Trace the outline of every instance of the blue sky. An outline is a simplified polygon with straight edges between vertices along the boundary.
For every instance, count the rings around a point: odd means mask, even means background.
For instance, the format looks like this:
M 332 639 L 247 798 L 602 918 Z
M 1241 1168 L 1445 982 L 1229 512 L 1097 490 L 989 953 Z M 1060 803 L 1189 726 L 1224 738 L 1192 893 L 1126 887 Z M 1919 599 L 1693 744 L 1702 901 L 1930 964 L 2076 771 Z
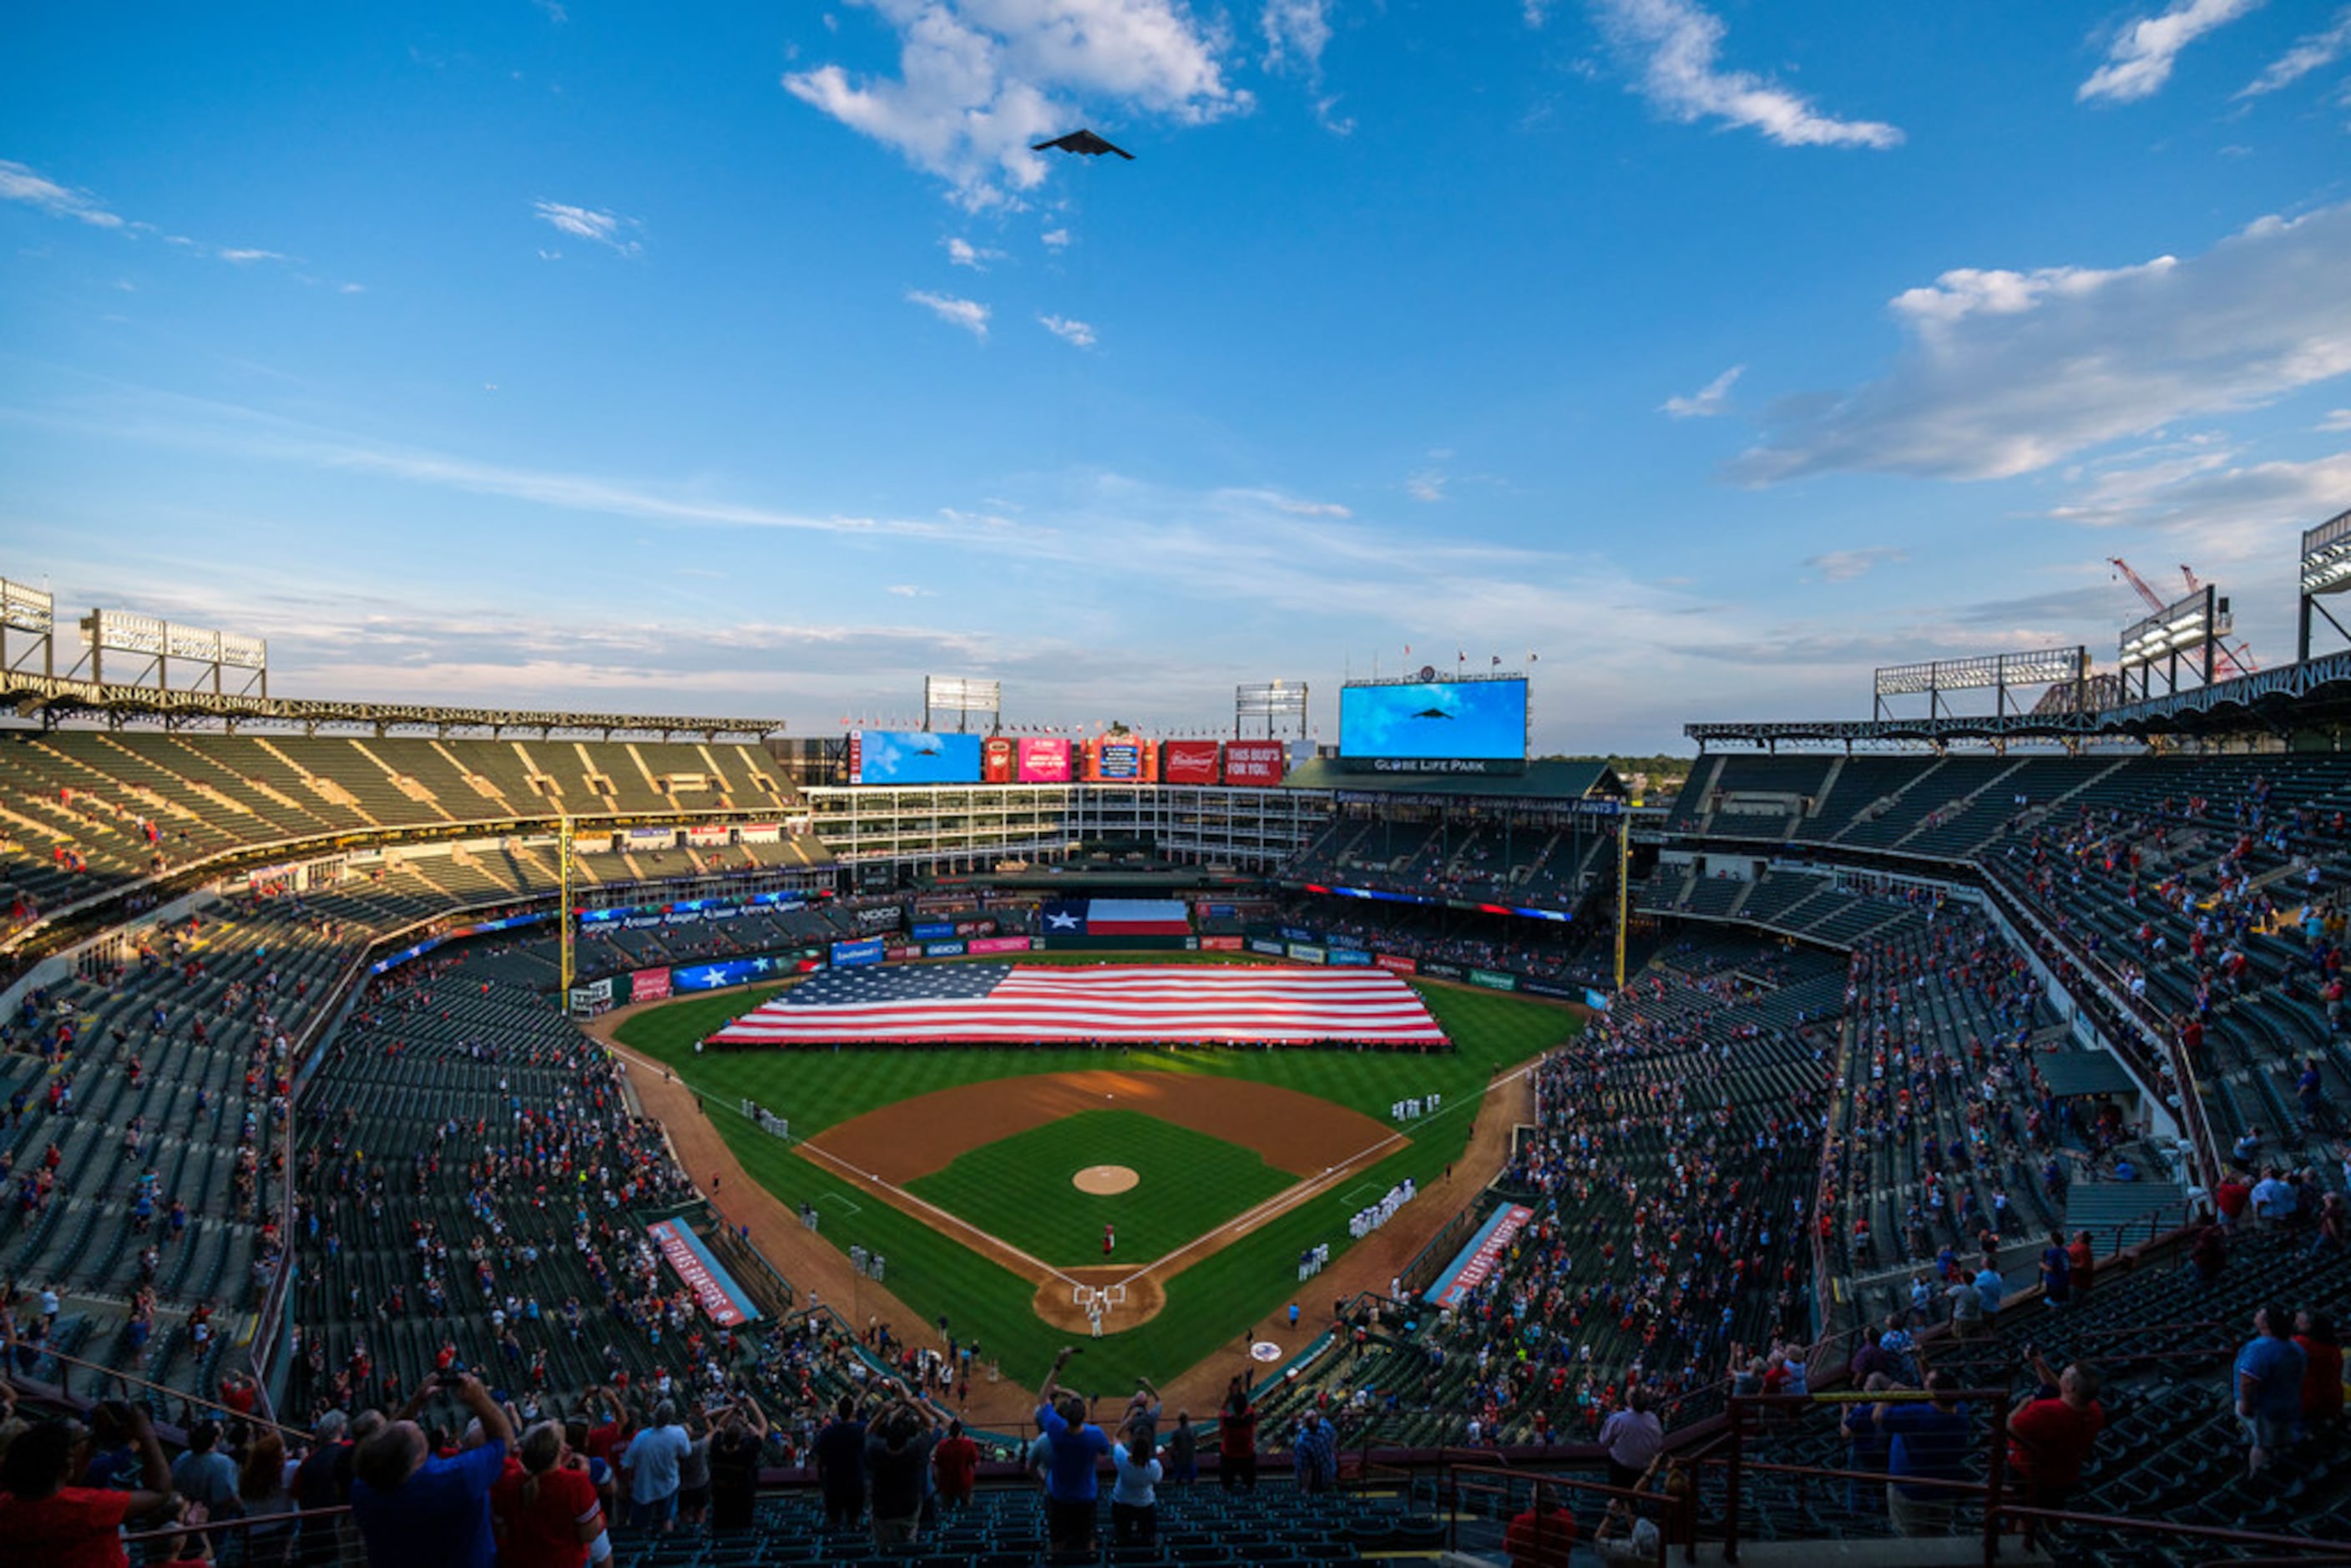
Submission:
M 1533 738 L 1543 750 L 1671 747 L 1687 718 L 1860 715 L 1876 663 L 2086 642 L 2104 662 L 2138 603 L 2103 560 L 2119 553 L 2168 593 L 2184 561 L 2222 585 L 2260 658 L 2290 657 L 2294 535 L 2351 502 L 2351 7 L 2312 0 L 1930 6 L 1716 0 L 893 0 L 751 8 L 482 0 L 459 7 L 45 8 L 17 17 L 0 73 L 0 572 L 97 602 L 267 634 L 281 693 L 779 715 L 803 732 L 915 716 L 925 672 L 999 676 L 1015 720 L 1216 727 L 1238 680 L 1307 680 L 1327 739 L 1343 675 L 1534 653 Z M 1027 144 L 1086 124 L 1136 160 L 1030 154 Z

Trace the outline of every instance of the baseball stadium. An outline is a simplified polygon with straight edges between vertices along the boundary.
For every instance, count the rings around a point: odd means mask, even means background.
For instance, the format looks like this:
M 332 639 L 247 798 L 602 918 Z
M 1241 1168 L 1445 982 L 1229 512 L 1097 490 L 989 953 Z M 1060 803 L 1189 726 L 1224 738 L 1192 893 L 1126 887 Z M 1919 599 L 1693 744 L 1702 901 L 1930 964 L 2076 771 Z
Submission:
M 1638 797 L 1608 765 L 1526 757 L 1527 674 L 1351 683 L 1336 747 L 1298 738 L 1304 693 L 1279 682 L 1237 689 L 1234 739 L 1016 735 L 996 682 L 938 676 L 927 730 L 801 741 L 763 720 L 408 707 L 266 696 L 258 660 L 247 688 L 46 673 L 63 632 L 41 592 L 10 581 L 8 797 L 11 1338 L 19 1398 L 94 1408 L 144 1389 L 183 1442 L 221 1416 L 309 1433 L 470 1368 L 515 1406 L 624 1427 L 674 1403 L 705 1430 L 755 1402 L 763 1426 L 756 1522 L 739 1542 L 613 1531 L 627 1562 L 855 1559 L 826 1512 L 825 1432 L 877 1401 L 904 1401 L 977 1444 L 982 1487 L 936 1539 L 972 1562 L 1047 1551 L 1021 1471 L 1049 1366 L 1107 1418 L 1140 1387 L 1212 1479 L 1237 1422 L 1299 1478 L 1278 1491 L 1198 1491 L 1185 1528 L 1270 1562 L 1476 1551 L 1542 1485 L 1598 1530 L 1612 1483 L 1692 1551 L 1885 1542 L 1886 1518 L 1844 1489 L 1855 1390 L 1962 1387 L 1976 1408 L 1942 1545 L 2094 1563 L 2325 1550 L 2335 1465 L 2304 1457 L 2247 1475 L 2213 1379 L 2249 1312 L 2323 1318 L 2346 1281 L 2337 1149 L 2347 1057 L 2331 957 L 2346 773 L 2335 750 L 2351 653 L 2222 676 L 2218 635 L 2191 634 L 2176 689 L 2140 695 L 2079 647 L 1879 670 L 1871 718 L 1689 726 L 1699 752 L 1670 800 Z M 2001 1468 L 2041 1366 L 2103 1377 L 2094 1460 L 2062 1499 Z M 1506 744 L 1432 758 L 1395 741 L 1395 709 L 1500 702 Z M 2317 612 L 2351 515 L 2311 528 L 2299 570 Z M 1611 1471 L 1619 1417 L 1656 1417 L 1660 1463 Z M 89 623 L 114 665 L 154 623 L 105 611 Z M 1337 1437 L 1328 1487 L 1310 1464 L 1320 1423 Z
M 1928 7 L 1697 0 L 889 0 L 637 7 L 580 0 L 127 9 L 99 2 L 11 16 L 0 112 L 0 1568 L 1489 1568 L 2351 1565 L 2343 1336 L 2351 1299 L 2351 3 L 2139 0 Z

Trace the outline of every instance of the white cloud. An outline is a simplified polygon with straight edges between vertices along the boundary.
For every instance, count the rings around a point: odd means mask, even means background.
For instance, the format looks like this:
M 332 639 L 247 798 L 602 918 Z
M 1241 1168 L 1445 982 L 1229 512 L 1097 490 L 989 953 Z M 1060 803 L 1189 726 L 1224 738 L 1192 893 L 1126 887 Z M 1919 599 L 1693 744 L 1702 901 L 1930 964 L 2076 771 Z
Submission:
M 1273 495 L 1270 498 L 1280 510 L 1294 516 L 1335 519 L 1347 519 L 1353 516 L 1352 509 L 1343 504 L 1311 501 Z
M 1065 248 L 1071 243 L 1071 235 L 1067 228 L 1057 228 L 1043 233 L 1040 236 L 1041 243 L 1052 249 L 1059 250 Z
M 1808 99 L 1750 72 L 1721 69 L 1718 58 L 1726 29 L 1722 20 L 1690 0 L 1592 0 L 1600 27 L 1616 51 L 1639 71 L 1639 90 L 1664 111 L 1687 123 L 1710 118 L 1757 130 L 1771 141 L 1786 146 L 1856 146 L 1882 149 L 1900 144 L 1905 133 L 1888 123 L 1835 119 L 1816 110 Z
M 1841 582 L 1859 578 L 1879 565 L 1903 561 L 1907 559 L 1907 551 L 1890 547 L 1875 547 L 1857 549 L 1829 552 L 1807 559 L 1802 564 L 1815 570 L 1825 581 Z
M 1692 396 L 1671 396 L 1660 406 L 1660 411 L 1676 419 L 1716 416 L 1724 411 L 1730 389 L 1743 372 L 1744 365 L 1729 368 Z
M 2112 440 L 2152 431 L 2179 417 L 2262 405 L 2290 392 L 2351 371 L 2351 205 L 2339 205 L 2291 221 L 2263 217 L 2199 256 L 2109 269 L 2054 267 L 2024 273 L 1959 268 L 1891 302 L 1910 346 L 1885 376 L 1842 395 L 1789 399 L 1766 417 L 1766 439 L 1730 466 L 1732 477 L 1760 484 L 1830 471 L 1876 471 L 1948 478 L 1996 478 L 2029 473 Z
M 1413 499 L 1425 503 L 1436 503 L 1446 499 L 1447 475 L 1435 470 L 1423 470 L 1407 477 L 1405 483 L 1405 491 Z
M 2106 62 L 2081 84 L 2076 94 L 2078 101 L 2133 102 L 2152 96 L 2168 82 L 2179 54 L 2199 37 L 2252 11 L 2262 0 L 2177 0 L 2160 15 L 2140 17 L 2124 26 L 2110 44 Z
M 893 596 L 906 598 L 934 597 L 932 591 L 912 584 L 893 584 L 887 587 L 886 591 Z
M 951 236 L 943 241 L 952 265 L 985 271 L 990 262 L 1003 258 L 1004 252 L 996 249 L 976 246 L 961 237 Z
M 566 7 L 557 0 L 531 0 L 534 6 L 546 16 L 550 23 L 559 26 L 567 24 L 569 19 Z
M 281 253 L 257 248 L 223 248 L 216 253 L 219 258 L 239 266 L 265 260 L 283 260 L 287 259 Z
M 1331 0 L 1266 0 L 1260 22 L 1268 43 L 1263 63 L 1267 70 L 1280 70 L 1295 59 L 1310 76 L 1319 73 L 1322 56 L 1332 34 L 1328 14 Z
M 956 200 L 970 210 L 1006 204 L 1043 183 L 1048 166 L 1030 146 L 1081 124 L 1080 101 L 1119 104 L 1182 122 L 1202 122 L 1249 109 L 1250 97 L 1224 79 L 1222 38 L 1194 19 L 1185 0 L 863 0 L 900 35 L 900 75 L 854 79 L 838 64 L 784 75 L 782 84 L 794 97 L 900 152 L 913 165 L 946 181 Z
M 2324 433 L 2335 433 L 2351 432 L 2351 408 L 2331 410 L 2315 428 Z
M 2351 52 L 2351 6 L 2344 8 L 2328 29 L 2303 37 L 2285 53 L 2236 95 L 2240 99 L 2264 95 L 2283 89 L 2306 75 L 2335 63 Z
M 62 186 L 21 163 L 0 159 L 0 200 L 26 203 L 55 215 L 70 217 L 97 227 L 121 228 L 125 220 L 102 207 L 89 193 Z
M 346 282 L 339 286 L 338 292 L 348 295 L 360 294 L 366 291 L 364 285 L 355 282 Z
M 977 338 L 986 339 L 990 311 L 988 307 L 977 301 L 921 290 L 910 290 L 904 298 L 930 310 L 942 320 L 968 331 Z
M 1080 349 L 1090 349 L 1096 344 L 1096 335 L 1092 326 L 1085 322 L 1051 314 L 1040 314 L 1037 319 L 1040 324 L 1056 336 Z
M 642 244 L 629 235 L 643 228 L 640 221 L 611 212 L 539 199 L 533 203 L 533 215 L 565 234 L 608 246 L 625 257 L 634 257 L 642 252 Z M 541 256 L 548 259 L 555 258 L 542 249 Z

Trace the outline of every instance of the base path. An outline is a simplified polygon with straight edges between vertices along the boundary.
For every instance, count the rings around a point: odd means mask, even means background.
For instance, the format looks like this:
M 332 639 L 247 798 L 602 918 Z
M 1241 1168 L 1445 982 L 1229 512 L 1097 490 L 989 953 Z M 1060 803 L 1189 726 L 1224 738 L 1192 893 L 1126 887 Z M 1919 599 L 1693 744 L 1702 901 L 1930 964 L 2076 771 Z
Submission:
M 803 1145 L 900 1186 L 943 1169 L 962 1155 L 1026 1131 L 1086 1112 L 1114 1110 L 1139 1113 L 1251 1150 L 1275 1169 L 1305 1177 L 1358 1159 L 1370 1148 L 1393 1153 L 1402 1136 L 1367 1115 L 1324 1099 L 1277 1085 L 1192 1072 L 1097 1071 L 1012 1076 L 958 1085 L 893 1103 L 813 1134 Z

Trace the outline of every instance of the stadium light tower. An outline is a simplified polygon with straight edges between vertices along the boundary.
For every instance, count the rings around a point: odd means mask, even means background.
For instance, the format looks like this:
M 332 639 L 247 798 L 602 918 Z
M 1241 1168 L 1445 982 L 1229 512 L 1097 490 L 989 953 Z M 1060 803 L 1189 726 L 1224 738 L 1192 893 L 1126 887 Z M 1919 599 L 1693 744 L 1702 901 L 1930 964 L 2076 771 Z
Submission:
M 2351 640 L 2351 632 L 2318 602 L 2321 598 L 2351 591 L 2351 509 L 2347 509 L 2303 534 L 2299 580 L 2298 662 L 2309 660 L 2313 613 L 2324 618 L 2338 633 Z
M 1303 683 L 1275 682 L 1243 684 L 1236 685 L 1234 736 L 1238 738 L 1246 737 L 1250 721 L 1262 720 L 1264 737 L 1274 738 L 1294 719 L 1297 737 L 1303 740 L 1308 735 L 1308 686 Z

